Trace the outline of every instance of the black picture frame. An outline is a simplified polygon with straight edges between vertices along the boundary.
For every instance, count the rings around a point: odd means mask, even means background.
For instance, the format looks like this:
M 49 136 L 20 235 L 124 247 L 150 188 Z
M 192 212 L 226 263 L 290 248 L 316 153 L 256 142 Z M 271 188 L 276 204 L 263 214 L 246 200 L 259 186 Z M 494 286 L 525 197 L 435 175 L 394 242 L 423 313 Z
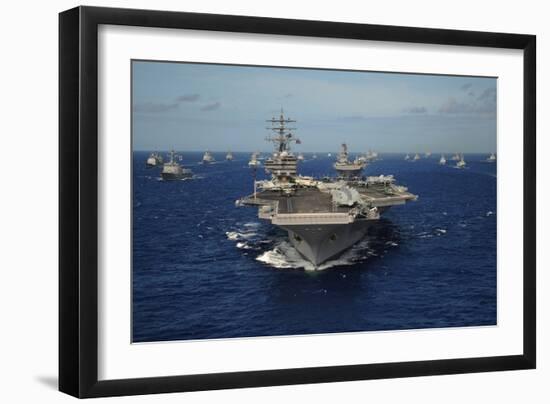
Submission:
M 528 35 L 403 27 L 302 20 L 142 10 L 87 7 L 79 7 L 59 13 L 59 390 L 79 398 L 283 385 L 494 371 L 536 368 L 536 82 L 536 36 Z M 474 358 L 271 370 L 98 381 L 98 104 L 98 28 L 100 24 L 317 37 L 498 48 L 523 49 L 524 70 L 523 107 L 523 134 L 524 150 L 523 181 L 524 220 L 523 239 L 523 355 Z

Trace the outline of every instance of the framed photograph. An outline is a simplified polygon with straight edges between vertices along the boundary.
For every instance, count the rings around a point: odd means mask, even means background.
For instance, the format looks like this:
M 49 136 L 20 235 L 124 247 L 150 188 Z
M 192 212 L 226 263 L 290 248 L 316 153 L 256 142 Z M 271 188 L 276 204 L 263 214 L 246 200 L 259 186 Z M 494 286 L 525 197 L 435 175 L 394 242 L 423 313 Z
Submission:
M 535 206 L 536 39 L 531 35 L 479 32 L 191 13 L 80 7 L 60 13 L 59 75 L 60 83 L 60 255 L 59 390 L 79 398 L 524 369 L 536 367 Z

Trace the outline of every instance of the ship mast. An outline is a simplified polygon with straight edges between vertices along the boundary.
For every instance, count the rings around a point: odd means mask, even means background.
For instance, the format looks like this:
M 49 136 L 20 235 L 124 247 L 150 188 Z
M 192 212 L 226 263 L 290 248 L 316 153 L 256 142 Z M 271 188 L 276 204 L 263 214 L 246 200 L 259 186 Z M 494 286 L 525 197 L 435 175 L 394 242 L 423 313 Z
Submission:
M 266 136 L 266 140 L 274 143 L 276 152 L 281 153 L 285 152 L 289 153 L 291 149 L 290 146 L 292 142 L 299 144 L 302 142 L 297 138 L 294 135 L 291 131 L 296 130 L 296 128 L 287 127 L 286 124 L 293 123 L 297 121 L 289 118 L 285 118 L 283 110 L 281 107 L 281 112 L 279 117 L 277 120 L 275 117 L 265 122 L 270 122 L 273 126 L 265 128 L 274 132 L 274 134 L 267 137 Z
M 348 152 L 347 145 L 346 143 L 342 143 L 341 146 L 341 150 L 338 156 L 338 161 L 344 162 L 348 162 Z

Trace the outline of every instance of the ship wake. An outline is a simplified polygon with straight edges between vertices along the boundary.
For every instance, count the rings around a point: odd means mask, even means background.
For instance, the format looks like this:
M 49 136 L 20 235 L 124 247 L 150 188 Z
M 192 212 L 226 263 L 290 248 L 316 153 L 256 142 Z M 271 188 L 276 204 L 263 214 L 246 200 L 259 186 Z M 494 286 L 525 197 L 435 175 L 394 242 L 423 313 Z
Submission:
M 228 240 L 234 242 L 236 247 L 242 251 L 243 255 L 251 257 L 267 266 L 280 269 L 299 269 L 307 271 L 320 271 L 336 267 L 357 265 L 365 262 L 373 258 L 383 258 L 388 251 L 399 246 L 400 238 L 399 232 L 388 222 L 379 227 L 374 226 L 367 236 L 335 258 L 327 261 L 317 267 L 303 257 L 294 246 L 290 243 L 286 232 L 257 222 L 241 223 L 225 233 Z
M 302 269 L 308 271 L 318 271 L 340 266 L 347 266 L 354 265 L 367 259 L 372 256 L 377 256 L 376 252 L 369 247 L 368 239 L 364 239 L 359 242 L 336 258 L 325 262 L 318 266 L 313 265 L 312 263 L 303 258 L 301 254 L 286 240 L 277 240 L 274 244 L 271 249 L 264 251 L 256 257 L 256 260 L 272 267 L 279 268 Z

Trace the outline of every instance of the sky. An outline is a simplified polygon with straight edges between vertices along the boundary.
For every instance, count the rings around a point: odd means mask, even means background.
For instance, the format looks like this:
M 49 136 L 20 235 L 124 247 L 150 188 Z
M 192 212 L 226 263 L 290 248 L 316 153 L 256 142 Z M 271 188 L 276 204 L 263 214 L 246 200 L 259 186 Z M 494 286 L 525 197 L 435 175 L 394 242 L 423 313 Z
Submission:
M 286 116 L 297 120 L 295 133 L 301 141 L 293 150 L 305 152 L 322 152 L 337 151 L 341 143 L 346 142 L 352 152 L 364 152 L 370 149 L 383 152 L 423 153 L 427 151 L 449 153 L 490 153 L 496 151 L 496 78 L 290 68 L 145 61 L 132 61 L 132 130 L 134 150 L 221 151 L 268 151 L 273 146 L 264 140 L 268 133 L 266 120 L 278 115 L 283 107 Z

